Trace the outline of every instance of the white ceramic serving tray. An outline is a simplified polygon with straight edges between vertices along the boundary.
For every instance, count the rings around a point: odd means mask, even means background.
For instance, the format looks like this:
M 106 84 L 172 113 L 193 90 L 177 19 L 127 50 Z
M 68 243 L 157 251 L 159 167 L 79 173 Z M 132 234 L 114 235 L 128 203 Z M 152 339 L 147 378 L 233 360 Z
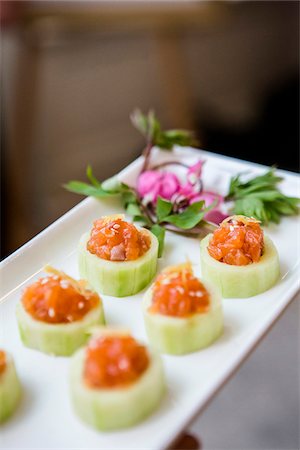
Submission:
M 295 295 L 299 287 L 299 217 L 284 218 L 279 226 L 271 225 L 265 229 L 276 245 L 280 256 L 281 276 L 276 286 L 265 293 L 248 299 L 227 299 L 223 301 L 224 308 L 225 330 L 223 336 L 210 348 L 185 356 L 163 356 L 167 381 L 168 391 L 159 409 L 144 422 L 128 430 L 110 433 L 97 432 L 84 424 L 73 414 L 68 391 L 68 358 L 52 357 L 24 347 L 20 341 L 15 316 L 15 308 L 24 286 L 41 276 L 44 264 L 50 264 L 78 278 L 76 249 L 80 235 L 91 227 L 93 220 L 101 216 L 123 211 L 117 199 L 101 201 L 89 198 L 82 202 L 1 263 L 0 346 L 13 354 L 24 392 L 21 404 L 15 415 L 0 428 L 0 447 L 6 449 L 119 449 L 165 449 L 205 406 L 225 383 L 258 343 Z M 155 163 L 177 157 L 189 163 L 201 159 L 206 159 L 203 174 L 205 187 L 224 194 L 231 176 L 244 170 L 255 174 L 265 171 L 265 167 L 205 152 L 188 149 L 177 149 L 172 153 L 159 151 L 154 155 Z M 108 324 L 128 327 L 138 339 L 146 340 L 140 305 L 143 291 L 134 296 L 120 299 L 104 296 L 105 313 Z M 199 240 L 168 233 L 163 257 L 159 263 L 159 268 L 185 261 L 187 257 L 192 261 L 197 274 L 201 274 L 199 259 Z M 284 178 L 280 188 L 287 194 L 299 197 L 299 177 L 295 174 L 278 171 Z M 124 181 L 133 184 L 141 164 L 140 157 L 119 174 Z

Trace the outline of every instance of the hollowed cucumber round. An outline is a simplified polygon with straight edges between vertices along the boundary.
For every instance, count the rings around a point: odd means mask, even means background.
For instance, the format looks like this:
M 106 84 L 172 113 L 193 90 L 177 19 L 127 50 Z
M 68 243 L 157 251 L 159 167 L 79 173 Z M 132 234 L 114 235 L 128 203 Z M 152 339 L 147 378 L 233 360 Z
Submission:
M 264 248 L 263 253 L 259 261 L 243 266 L 236 266 L 217 261 L 209 254 L 207 249 L 211 234 L 202 239 L 200 247 L 201 255 L 201 268 L 203 278 L 208 280 L 220 289 L 221 294 L 225 298 L 247 298 L 261 293 L 272 287 L 276 282 L 279 276 L 280 270 L 278 254 L 276 249 L 270 238 L 266 236 L 264 238 Z
M 198 313 L 185 318 L 173 317 L 156 313 L 152 313 L 148 310 L 152 300 L 152 287 L 145 293 L 142 304 L 145 326 L 149 341 L 152 347 L 163 353 L 178 355 L 194 352 L 208 346 L 218 338 L 222 334 L 223 328 L 223 313 L 221 301 L 219 293 L 212 287 L 204 284 L 210 295 L 210 307 L 208 312 L 204 313 Z
M 79 245 L 79 268 L 80 276 L 88 281 L 91 287 L 99 293 L 119 297 L 130 296 L 140 291 L 151 282 L 156 272 L 158 253 L 158 242 L 156 237 L 150 231 L 143 229 L 143 233 L 148 234 L 151 241 L 150 247 L 147 252 L 136 260 L 132 261 L 111 261 L 102 259 L 91 253 L 87 249 L 87 242 L 89 239 L 89 233 L 84 234 L 81 239 Z
M 74 353 L 80 347 L 86 343 L 89 337 L 89 328 L 95 325 L 100 325 L 105 323 L 104 313 L 102 303 L 91 310 L 80 320 L 69 323 L 55 324 L 48 323 L 36 320 L 25 310 L 21 302 L 19 302 L 16 311 L 19 329 L 21 338 L 24 345 L 30 348 L 36 349 L 49 354 L 60 356 L 68 356 Z
M 6 366 L 3 373 L 0 376 L 0 423 L 1 423 L 8 419 L 12 415 L 16 408 L 19 402 L 21 395 L 21 386 L 16 372 L 14 363 L 12 357 L 6 352 Z
M 107 431 L 125 428 L 132 426 L 141 421 L 153 412 L 158 406 L 163 396 L 165 389 L 165 384 L 162 363 L 159 355 L 152 352 L 149 354 L 150 358 L 150 365 L 137 381 L 127 387 L 122 388 L 102 389 L 93 389 L 85 385 L 83 378 L 83 368 L 85 353 L 85 349 L 81 349 L 72 357 L 70 371 L 70 382 L 71 396 L 74 409 L 77 414 L 82 420 L 98 430 Z

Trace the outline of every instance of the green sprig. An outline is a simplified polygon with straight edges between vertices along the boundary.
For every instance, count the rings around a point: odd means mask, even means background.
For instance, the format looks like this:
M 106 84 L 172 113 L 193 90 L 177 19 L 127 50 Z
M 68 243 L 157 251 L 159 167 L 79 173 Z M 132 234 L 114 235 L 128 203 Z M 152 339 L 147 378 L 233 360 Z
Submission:
M 150 142 L 151 146 L 157 146 L 163 149 L 167 150 L 171 150 L 174 145 L 185 146 L 191 146 L 196 144 L 195 137 L 191 131 L 178 129 L 170 130 L 163 131 L 159 122 L 154 112 L 150 110 L 147 115 L 143 114 L 138 108 L 130 116 L 132 123 L 137 130 L 145 137 L 148 145 Z
M 276 175 L 276 169 L 273 167 L 264 174 L 253 178 L 245 182 L 241 180 L 242 173 L 231 178 L 228 195 L 224 199 L 235 202 L 231 211 L 235 214 L 240 214 L 257 218 L 264 224 L 271 222 L 279 223 L 282 216 L 288 216 L 298 214 L 300 198 L 287 196 L 280 191 L 277 185 L 282 181 L 282 177 Z

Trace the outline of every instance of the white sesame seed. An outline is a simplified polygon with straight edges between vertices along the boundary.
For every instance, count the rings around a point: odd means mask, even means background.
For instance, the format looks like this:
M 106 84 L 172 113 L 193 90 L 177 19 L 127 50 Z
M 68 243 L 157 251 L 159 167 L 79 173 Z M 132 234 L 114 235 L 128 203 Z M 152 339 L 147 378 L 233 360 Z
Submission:
M 58 275 L 54 275 L 52 278 L 54 279 L 52 280 L 58 280 L 59 279 Z
M 120 228 L 120 225 L 116 223 L 116 224 L 113 225 L 113 227 L 116 231 L 117 230 Z
M 197 296 L 195 297 L 202 297 L 203 296 L 203 292 L 201 291 L 196 291 L 195 295 Z
M 48 313 L 49 317 L 53 317 L 52 318 L 55 316 L 55 310 L 53 308 L 49 308 Z
M 50 278 L 46 277 L 42 279 L 41 282 L 42 285 L 46 284 L 49 280 L 49 279 Z
M 176 286 L 177 291 L 181 294 L 184 294 L 184 288 L 181 286 Z
M 60 285 L 63 289 L 67 289 L 69 286 L 69 282 L 66 280 L 62 280 L 60 281 Z
M 79 302 L 78 305 L 79 310 L 80 309 L 84 308 L 84 302 Z

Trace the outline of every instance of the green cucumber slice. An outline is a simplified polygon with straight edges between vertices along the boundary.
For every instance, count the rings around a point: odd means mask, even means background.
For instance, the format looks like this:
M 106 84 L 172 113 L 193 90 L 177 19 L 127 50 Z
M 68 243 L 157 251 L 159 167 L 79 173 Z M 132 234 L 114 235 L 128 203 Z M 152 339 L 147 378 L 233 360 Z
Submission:
M 95 325 L 100 325 L 105 323 L 103 307 L 101 301 L 98 306 L 94 308 L 85 315 L 82 320 L 65 324 L 51 324 L 36 320 L 25 310 L 21 301 L 17 306 L 16 312 L 20 334 L 23 344 L 28 347 L 42 351 L 42 352 L 58 356 L 68 356 L 74 353 L 78 348 L 86 343 L 89 337 L 89 328 Z
M 155 275 L 157 266 L 158 250 L 158 241 L 155 235 L 146 229 L 142 229 L 144 233 L 148 234 L 151 240 L 150 248 L 145 254 L 136 260 L 132 261 L 110 261 L 102 259 L 89 252 L 86 247 L 89 237 L 89 233 L 84 234 L 81 239 L 79 245 L 79 268 L 80 276 L 88 281 L 90 285 L 96 292 L 117 297 L 122 297 L 136 294 L 149 284 Z
M 12 414 L 15 410 L 19 402 L 21 395 L 21 386 L 18 378 L 13 360 L 11 356 L 6 352 L 6 366 L 4 372 L 0 376 L 0 423 L 1 423 L 8 419 Z
M 212 235 L 210 234 L 203 239 L 200 246 L 201 256 L 201 267 L 203 278 L 208 280 L 220 289 L 221 294 L 225 298 L 244 298 L 251 297 L 266 291 L 274 285 L 278 279 L 280 270 L 278 254 L 276 248 L 270 238 L 266 236 L 264 238 L 264 251 L 259 262 L 250 264 L 245 266 L 236 266 L 230 265 L 217 261 L 209 255 L 207 248 L 210 239 Z
M 152 300 L 152 287 L 145 293 L 142 304 L 145 326 L 149 341 L 154 348 L 163 353 L 178 355 L 194 352 L 208 346 L 212 343 L 222 334 L 223 328 L 223 313 L 220 295 L 212 286 L 208 286 L 205 282 L 205 286 L 210 295 L 211 303 L 208 313 L 196 314 L 186 318 L 172 317 L 149 312 L 149 308 Z
M 133 384 L 128 387 L 120 389 L 92 389 L 85 385 L 83 379 L 83 368 L 85 353 L 85 349 L 81 349 L 71 358 L 70 375 L 70 385 L 71 397 L 74 409 L 76 413 L 82 420 L 98 430 L 107 431 L 125 428 L 132 426 L 141 421 L 149 415 L 158 407 L 165 392 L 165 384 L 162 363 L 159 355 L 152 352 L 150 354 L 150 365 L 144 374 Z

